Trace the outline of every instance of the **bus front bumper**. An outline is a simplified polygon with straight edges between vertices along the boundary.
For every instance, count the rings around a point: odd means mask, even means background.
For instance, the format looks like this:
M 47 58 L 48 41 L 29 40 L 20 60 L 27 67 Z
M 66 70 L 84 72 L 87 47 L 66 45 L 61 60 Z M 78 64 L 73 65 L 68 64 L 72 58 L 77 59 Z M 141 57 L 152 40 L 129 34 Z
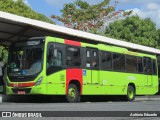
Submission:
M 46 92 L 46 87 L 45 86 L 47 85 L 39 85 L 39 86 L 25 87 L 14 87 L 6 86 L 6 94 L 9 95 L 24 95 L 39 94 L 45 94 Z

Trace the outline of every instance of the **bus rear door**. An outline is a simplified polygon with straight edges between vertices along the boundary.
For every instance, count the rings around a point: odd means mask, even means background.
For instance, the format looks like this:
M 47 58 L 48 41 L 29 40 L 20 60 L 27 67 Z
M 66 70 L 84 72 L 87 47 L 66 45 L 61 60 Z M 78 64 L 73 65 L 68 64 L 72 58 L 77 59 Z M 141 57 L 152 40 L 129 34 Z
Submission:
M 99 72 L 98 67 L 99 69 L 99 63 L 98 50 L 96 49 L 91 48 L 87 48 L 86 50 L 86 54 L 88 61 L 87 59 L 88 68 L 92 69 L 91 70 L 91 82 L 90 80 L 91 84 L 99 84 Z

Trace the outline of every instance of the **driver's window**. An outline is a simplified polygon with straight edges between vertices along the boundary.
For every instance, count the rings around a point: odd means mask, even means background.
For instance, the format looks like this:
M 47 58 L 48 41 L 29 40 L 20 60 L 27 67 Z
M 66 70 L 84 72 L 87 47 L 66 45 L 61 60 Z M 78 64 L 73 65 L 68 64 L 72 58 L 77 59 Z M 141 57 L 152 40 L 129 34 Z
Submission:
M 47 58 L 47 62 L 49 66 L 62 66 L 62 51 L 58 49 L 56 49 L 55 45 L 51 44 L 52 45 L 49 45 L 48 49 Z
M 47 55 L 47 73 L 51 73 L 50 74 L 54 72 L 59 71 L 61 68 L 62 70 L 62 50 L 60 50 L 60 48 L 61 44 L 60 46 L 58 45 L 56 46 L 55 44 L 51 43 L 48 44 Z
M 54 46 L 52 44 L 48 46 L 47 60 L 47 67 L 55 65 L 54 64 Z

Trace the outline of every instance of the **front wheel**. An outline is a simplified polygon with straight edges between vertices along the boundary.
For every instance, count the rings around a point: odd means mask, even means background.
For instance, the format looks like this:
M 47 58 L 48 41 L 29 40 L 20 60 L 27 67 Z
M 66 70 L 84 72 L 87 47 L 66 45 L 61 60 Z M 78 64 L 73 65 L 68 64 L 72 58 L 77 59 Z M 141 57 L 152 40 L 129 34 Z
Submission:
M 80 93 L 76 85 L 74 84 L 70 84 L 68 87 L 68 94 L 66 95 L 67 101 L 71 103 L 76 102 L 80 102 Z
M 127 91 L 127 97 L 126 95 L 127 101 L 133 101 L 135 98 L 135 90 L 133 86 L 129 85 Z

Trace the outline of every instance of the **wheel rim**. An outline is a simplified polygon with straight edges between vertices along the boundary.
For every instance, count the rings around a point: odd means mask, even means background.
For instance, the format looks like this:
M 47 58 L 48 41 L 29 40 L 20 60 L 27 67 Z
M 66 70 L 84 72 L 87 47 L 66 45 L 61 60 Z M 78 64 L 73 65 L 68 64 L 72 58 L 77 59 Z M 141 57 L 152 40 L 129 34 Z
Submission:
M 134 94 L 133 90 L 130 89 L 128 92 L 128 96 L 131 100 L 134 96 Z
M 76 96 L 76 92 L 74 88 L 69 88 L 68 92 L 68 96 L 72 99 L 74 99 Z

